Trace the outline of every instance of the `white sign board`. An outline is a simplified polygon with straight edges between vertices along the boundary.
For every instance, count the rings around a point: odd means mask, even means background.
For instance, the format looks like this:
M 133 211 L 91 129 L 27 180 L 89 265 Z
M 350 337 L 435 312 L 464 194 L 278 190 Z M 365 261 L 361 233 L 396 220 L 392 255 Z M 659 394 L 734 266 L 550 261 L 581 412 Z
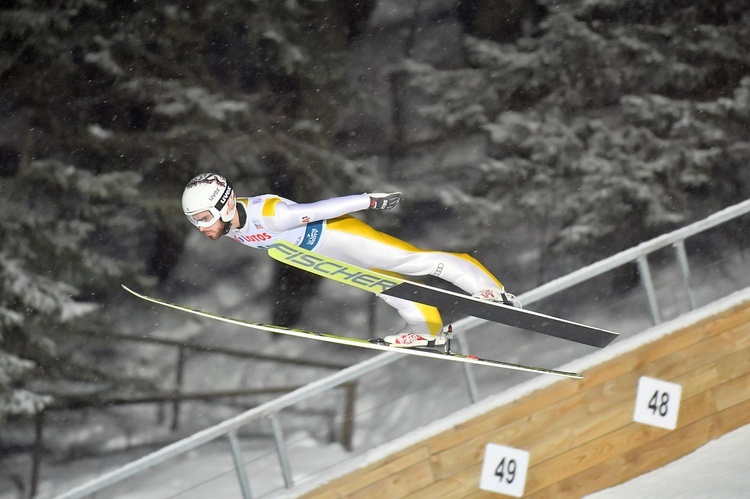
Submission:
M 676 428 L 679 411 L 682 390 L 681 385 L 645 376 L 640 378 L 636 398 L 633 420 L 640 423 L 672 430 Z
M 490 443 L 486 445 L 479 489 L 519 497 L 523 496 L 529 460 L 529 452 L 513 448 Z

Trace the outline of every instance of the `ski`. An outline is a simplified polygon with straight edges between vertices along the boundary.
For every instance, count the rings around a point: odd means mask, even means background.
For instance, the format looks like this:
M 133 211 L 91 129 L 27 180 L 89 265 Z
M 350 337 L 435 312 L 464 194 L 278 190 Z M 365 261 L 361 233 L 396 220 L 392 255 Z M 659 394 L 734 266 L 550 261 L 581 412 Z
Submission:
M 411 348 L 393 347 L 383 343 L 378 339 L 369 340 L 316 332 L 302 329 L 290 328 L 241 320 L 216 314 L 169 302 L 139 293 L 122 284 L 121 285 L 126 291 L 143 300 L 180 311 L 223 322 L 255 330 L 298 337 L 368 349 L 400 353 L 442 360 L 447 360 L 491 367 L 578 379 L 583 377 L 577 373 L 511 363 L 488 359 L 480 358 L 476 356 L 457 353 L 449 350 L 444 351 L 427 348 Z
M 444 313 L 458 313 L 596 347 L 602 348 L 618 337 L 618 333 L 519 308 L 477 299 L 473 297 L 369 270 L 314 253 L 284 241 L 280 241 L 269 246 L 268 252 L 271 257 L 281 262 L 324 277 L 374 293 L 388 295 L 437 307 Z

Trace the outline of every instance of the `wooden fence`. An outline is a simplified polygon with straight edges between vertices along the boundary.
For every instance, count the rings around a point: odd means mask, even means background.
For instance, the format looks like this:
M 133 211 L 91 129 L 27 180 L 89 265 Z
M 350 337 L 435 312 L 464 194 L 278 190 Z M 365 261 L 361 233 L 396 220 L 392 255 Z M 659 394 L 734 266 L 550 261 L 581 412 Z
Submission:
M 617 356 L 583 369 L 584 380 L 563 380 L 545 383 L 535 391 L 438 432 L 416 443 L 408 443 L 387 457 L 359 467 L 308 492 L 304 497 L 335 498 L 460 497 L 464 498 L 497 497 L 497 493 L 479 488 L 486 445 L 490 443 L 530 452 L 523 498 L 575 498 L 619 484 L 682 457 L 721 435 L 750 423 L 750 292 L 725 299 L 723 311 L 710 315 L 702 310 L 693 313 L 668 330 L 668 323 L 625 342 L 615 352 Z M 639 379 L 644 376 L 680 385 L 681 395 L 676 427 L 672 430 L 633 421 Z M 606 350 L 595 354 L 605 358 Z

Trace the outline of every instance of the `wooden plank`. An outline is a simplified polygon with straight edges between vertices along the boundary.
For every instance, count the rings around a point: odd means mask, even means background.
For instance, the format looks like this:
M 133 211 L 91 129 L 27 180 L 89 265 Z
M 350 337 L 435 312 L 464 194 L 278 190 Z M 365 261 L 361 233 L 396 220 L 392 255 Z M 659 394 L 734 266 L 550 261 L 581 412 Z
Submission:
M 523 442 L 515 443 L 509 446 L 528 450 L 533 453 L 534 462 L 542 462 L 565 454 L 575 448 L 579 448 L 587 442 L 606 435 L 610 435 L 629 425 L 632 421 L 632 414 L 633 410 L 631 404 L 625 404 L 621 403 L 605 411 L 601 411 L 594 417 L 580 419 L 580 424 L 573 420 L 564 428 L 538 435 Z
M 549 487 L 555 482 L 562 481 L 613 458 L 617 455 L 628 452 L 668 433 L 679 435 L 684 426 L 689 426 L 713 414 L 715 405 L 712 392 L 706 392 L 682 401 L 678 424 L 678 428 L 671 432 L 661 429 L 632 422 L 632 405 L 623 406 L 631 422 L 627 425 L 613 432 L 586 442 L 568 451 L 541 462 L 537 459 L 545 459 L 537 451 L 536 447 L 526 447 L 532 456 L 527 490 L 533 491 Z
M 643 374 L 667 380 L 675 379 L 695 369 L 731 354 L 737 350 L 737 345 L 747 334 L 744 328 L 735 328 L 710 337 L 701 342 L 675 351 L 652 363 L 643 366 Z
M 736 346 L 740 349 L 750 347 L 750 323 L 746 323 L 737 326 L 728 330 L 724 333 L 733 335 L 737 342 Z
M 561 421 L 566 421 L 565 416 L 572 411 L 585 411 L 586 392 L 561 401 L 557 404 L 547 408 L 543 407 L 534 412 L 521 407 L 526 414 L 517 418 L 508 424 L 494 428 L 484 428 L 484 432 L 478 434 L 469 440 L 461 442 L 454 438 L 450 439 L 454 446 L 446 449 L 444 445 L 433 445 L 431 440 L 429 444 L 438 477 L 445 478 L 477 462 L 483 454 L 486 443 L 490 442 L 513 446 L 520 446 L 534 435 L 543 432 L 545 428 L 554 428 L 559 426 Z M 438 435 L 435 439 L 444 444 L 443 435 Z
M 448 498 L 455 497 L 464 497 L 469 490 L 477 489 L 479 482 L 479 475 L 478 473 L 475 480 L 471 479 L 475 477 L 454 476 L 446 479 L 438 480 L 424 488 L 414 492 L 409 495 L 409 499 L 432 499 L 442 497 Z
M 723 410 L 742 403 L 750 399 L 750 372 L 737 378 L 731 380 L 721 385 L 716 388 L 716 401 L 718 410 Z
M 496 440 L 489 438 L 477 437 L 469 442 L 461 445 L 449 450 L 433 455 L 431 459 L 437 479 L 447 479 L 466 469 L 481 461 L 484 454 L 485 447 L 488 442 L 495 442 Z
M 677 431 L 687 426 L 701 420 L 708 418 L 717 413 L 715 394 L 713 390 L 708 390 L 689 398 L 683 398 L 680 405 L 680 411 L 677 422 L 677 428 L 673 431 Z
M 730 407 L 718 413 L 720 432 L 721 435 L 728 433 L 746 425 L 750 424 L 750 400 Z
M 579 496 L 588 494 L 614 486 L 661 467 L 690 453 L 714 439 L 750 423 L 750 400 L 738 405 L 717 413 L 713 413 L 690 424 L 681 432 L 670 432 L 663 437 L 631 451 L 618 456 L 614 459 L 569 478 L 570 483 L 560 482 L 529 497 L 558 497 L 563 489 L 572 496 Z
M 658 339 L 651 343 L 644 345 L 637 350 L 641 363 L 648 363 L 661 358 L 670 353 L 701 342 L 715 335 L 744 324 L 750 323 L 750 303 L 746 302 L 727 311 L 676 331 Z M 638 361 L 633 365 L 633 358 L 628 358 L 635 352 L 630 352 L 604 364 L 596 366 L 585 372 L 582 383 L 591 383 L 590 378 L 605 374 L 604 378 L 609 378 L 608 373 L 613 377 L 627 373 L 639 367 Z
M 727 381 L 741 376 L 746 373 L 750 372 L 750 348 L 747 348 L 740 350 L 736 347 L 734 352 L 725 356 L 720 366 L 719 374 L 721 381 Z
M 671 381 L 682 385 L 682 398 L 687 399 L 707 391 L 711 390 L 720 383 L 719 376 L 719 367 L 722 363 L 722 359 L 715 359 L 714 363 L 704 365 L 697 369 L 677 378 Z
M 365 487 L 352 492 L 347 497 L 354 499 L 376 499 L 380 498 L 385 499 L 392 499 L 404 497 L 428 486 L 435 481 L 430 464 L 426 461 L 421 461 L 412 466 L 395 473 L 390 474 L 385 478 Z
M 718 420 L 716 416 L 703 419 L 690 425 L 680 432 L 663 432 L 659 437 L 621 453 L 613 454 L 611 459 L 604 460 L 596 466 L 581 471 L 562 480 L 549 483 L 547 487 L 532 491 L 526 497 L 531 498 L 568 497 L 580 497 L 618 484 L 664 465 L 695 450 L 715 437 Z M 531 490 L 527 482 L 527 491 Z M 565 465 L 562 461 L 558 465 Z
M 529 435 L 535 435 L 541 431 L 554 429 L 566 425 L 566 416 L 577 422 L 594 414 L 603 408 L 610 406 L 613 400 L 621 400 L 629 398 L 637 385 L 638 373 L 629 373 L 628 376 L 619 377 L 592 386 L 590 390 L 574 392 L 556 401 L 547 400 L 540 396 L 546 394 L 536 394 L 531 404 L 517 402 L 509 412 L 506 406 L 496 409 L 490 417 L 486 417 L 484 422 L 476 428 L 457 427 L 448 431 L 448 435 L 439 435 L 437 442 L 429 442 L 431 453 L 438 454 L 442 451 L 449 451 L 465 444 L 471 445 L 477 438 L 487 442 L 487 436 L 491 434 L 492 440 L 513 443 L 521 441 Z
M 527 478 L 527 491 L 532 492 L 546 488 L 604 462 L 623 452 L 629 451 L 663 435 L 667 431 L 659 428 L 632 424 L 603 437 L 593 440 L 582 446 L 573 449 L 541 463 L 537 464 L 533 449 L 528 449 L 532 456 L 532 463 Z
M 374 463 L 362 470 L 358 470 L 330 482 L 319 489 L 302 497 L 312 497 L 329 499 L 347 497 L 359 490 L 385 479 L 394 474 L 420 463 L 427 462 L 429 455 L 428 448 L 423 445 L 406 450 Z
M 698 326 L 686 328 L 658 339 L 634 351 L 628 352 L 619 357 L 584 372 L 584 380 L 581 381 L 582 391 L 586 391 L 590 386 L 616 379 L 631 374 L 635 371 L 640 371 L 647 366 L 661 364 L 663 359 L 686 349 L 691 349 L 677 355 L 685 357 L 689 356 L 688 352 L 700 352 L 702 347 L 698 346 L 707 340 L 738 327 L 748 327 L 741 324 L 743 320 L 750 320 L 750 306 L 746 306 L 742 314 L 742 318 L 721 316 L 704 321 Z M 671 360 L 679 366 L 679 360 L 673 357 Z M 716 344 L 721 344 L 724 340 L 718 339 Z
M 578 380 L 561 379 L 549 386 L 537 391 L 533 392 L 522 399 L 514 401 L 497 409 L 490 411 L 472 420 L 459 424 L 447 431 L 438 439 L 433 439 L 429 442 L 431 453 L 436 453 L 482 435 L 496 428 L 504 426 L 527 416 L 528 414 L 543 410 L 548 404 L 563 400 L 573 395 L 579 391 Z
M 441 480 L 415 493 L 414 498 L 425 499 L 431 499 L 439 497 L 454 498 L 464 498 L 473 493 L 491 494 L 494 499 L 498 498 L 497 494 L 480 491 L 479 486 L 482 467 L 481 462 L 467 468 L 445 480 Z
M 634 386 L 630 396 L 606 409 L 602 409 L 589 416 L 570 420 L 565 428 L 567 432 L 559 432 L 563 438 L 556 436 L 554 432 L 540 432 L 533 438 L 517 445 L 523 448 L 535 448 L 535 455 L 542 459 L 548 459 L 571 449 L 584 445 L 590 441 L 607 435 L 632 423 L 636 391 Z M 683 402 L 681 406 L 681 415 L 683 419 L 694 420 L 696 416 L 690 413 L 697 411 L 698 417 L 703 417 L 715 411 L 715 406 L 713 396 L 710 390 L 716 384 L 708 382 L 704 384 L 703 380 L 715 380 L 716 365 L 704 366 L 701 370 L 691 373 L 675 381 L 683 385 Z M 695 394 L 691 390 L 695 385 L 701 388 Z M 694 378 L 698 381 L 691 383 Z

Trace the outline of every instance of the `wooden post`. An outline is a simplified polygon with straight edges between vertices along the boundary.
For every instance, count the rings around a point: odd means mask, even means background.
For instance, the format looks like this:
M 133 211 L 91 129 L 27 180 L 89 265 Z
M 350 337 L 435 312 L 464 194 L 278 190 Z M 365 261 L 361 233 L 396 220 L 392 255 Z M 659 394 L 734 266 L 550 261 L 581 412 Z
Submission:
M 185 347 L 181 345 L 178 348 L 178 354 L 175 379 L 174 396 L 172 400 L 172 420 L 170 428 L 171 431 L 176 431 L 179 427 L 180 398 L 179 396 L 182 390 L 184 381 Z
M 41 409 L 34 415 L 35 423 L 35 441 L 32 453 L 32 463 L 30 481 L 29 493 L 28 497 L 35 497 L 37 492 L 38 487 L 39 471 L 41 463 L 41 459 L 43 446 L 43 429 L 45 410 Z
M 343 418 L 341 436 L 341 443 L 346 451 L 352 451 L 352 445 L 354 426 L 354 415 L 356 399 L 356 394 L 357 382 L 350 382 L 343 385 L 345 392 L 345 396 L 343 412 Z

